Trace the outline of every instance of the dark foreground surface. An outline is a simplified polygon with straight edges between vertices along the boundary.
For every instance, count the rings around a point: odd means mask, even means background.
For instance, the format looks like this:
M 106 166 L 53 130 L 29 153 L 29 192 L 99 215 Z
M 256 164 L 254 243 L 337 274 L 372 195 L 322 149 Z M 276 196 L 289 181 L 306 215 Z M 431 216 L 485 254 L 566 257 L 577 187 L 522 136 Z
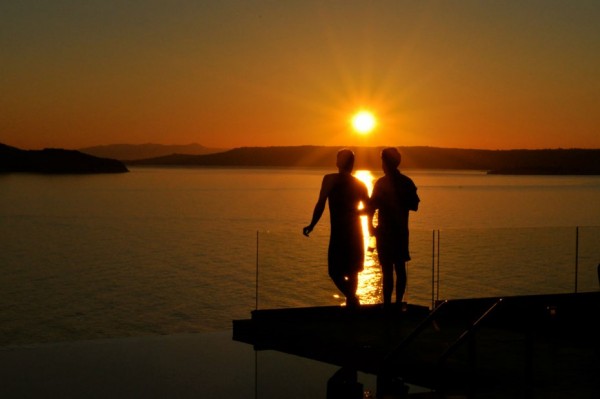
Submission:
M 334 388 L 328 381 L 339 371 L 338 367 L 275 351 L 265 351 L 255 352 L 251 346 L 231 340 L 231 331 L 213 333 L 144 337 L 36 345 L 7 348 L 0 348 L 0 399 L 43 398 L 80 399 L 98 398 L 125 399 L 139 398 L 218 399 L 222 398 L 235 399 L 299 399 L 328 397 Z M 358 372 L 357 377 L 364 392 L 375 392 L 375 377 Z
M 600 398 L 598 327 L 594 325 L 598 315 L 598 293 L 573 295 L 506 298 L 489 312 L 475 328 L 462 339 L 466 327 L 482 309 L 488 310 L 498 302 L 496 298 L 447 302 L 431 317 L 428 309 L 414 306 L 385 312 L 378 306 L 366 307 L 356 314 L 339 307 L 255 311 L 251 319 L 234 321 L 234 330 L 214 333 L 145 337 L 6 347 L 0 349 L 0 398 L 246 398 L 264 399 L 345 398 Z
M 456 395 L 467 397 L 530 397 L 551 398 L 600 397 L 600 330 L 596 321 L 600 311 L 600 292 L 590 293 L 471 299 L 441 302 L 432 313 L 426 308 L 411 305 L 384 310 L 380 305 L 368 305 L 354 311 L 345 308 L 331 307 L 254 311 L 251 319 L 234 321 L 234 340 L 251 344 L 258 350 L 275 350 L 333 364 L 346 370 L 346 377 L 357 371 L 377 376 L 380 390 L 390 397 L 405 397 L 402 383 L 425 387 L 441 398 Z

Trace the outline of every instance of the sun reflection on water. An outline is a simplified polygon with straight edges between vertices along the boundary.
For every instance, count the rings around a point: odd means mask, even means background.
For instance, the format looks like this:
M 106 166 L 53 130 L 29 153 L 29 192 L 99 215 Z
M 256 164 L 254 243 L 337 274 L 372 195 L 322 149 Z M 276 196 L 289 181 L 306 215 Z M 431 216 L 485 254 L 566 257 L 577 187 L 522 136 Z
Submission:
M 381 302 L 382 292 L 382 277 L 375 247 L 375 238 L 369 235 L 368 220 L 367 216 L 361 216 L 364 239 L 365 256 L 364 261 L 364 270 L 359 275 L 358 289 L 357 293 L 362 304 L 373 304 Z M 353 174 L 366 185 L 371 196 L 375 178 L 370 170 L 358 170 Z M 362 204 L 361 209 L 365 206 Z

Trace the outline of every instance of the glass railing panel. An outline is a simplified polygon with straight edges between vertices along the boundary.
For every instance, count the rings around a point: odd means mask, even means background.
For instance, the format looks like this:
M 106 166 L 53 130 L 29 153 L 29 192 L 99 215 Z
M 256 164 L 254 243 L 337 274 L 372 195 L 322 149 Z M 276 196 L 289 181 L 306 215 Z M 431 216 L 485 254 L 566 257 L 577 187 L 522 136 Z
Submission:
M 600 237 L 600 226 L 590 226 L 588 227 L 578 227 L 578 240 L 577 245 L 578 249 L 577 268 L 577 292 L 587 292 L 600 290 Z
M 597 266 L 600 262 L 600 227 L 545 227 L 532 228 L 410 230 L 410 243 L 412 260 L 407 263 L 408 281 L 404 301 L 431 307 L 435 300 L 499 296 L 530 295 L 594 291 L 599 289 Z M 309 238 L 288 232 L 262 231 L 258 232 L 258 308 L 272 308 L 341 305 L 344 299 L 330 280 L 327 271 L 328 228 L 313 231 Z M 358 294 L 363 304 L 382 303 L 381 272 L 374 238 L 365 239 L 365 257 L 364 270 L 359 276 Z
M 544 294 L 572 292 L 575 280 L 574 267 L 575 252 L 573 228 L 507 228 L 505 229 L 468 229 L 444 230 L 440 232 L 440 297 L 447 299 L 470 297 Z
M 303 236 L 299 230 L 297 235 L 279 231 L 258 231 L 258 256 L 257 260 L 258 270 L 258 309 L 333 305 L 337 303 L 333 296 L 336 292 L 329 280 L 327 273 L 327 254 L 328 236 L 324 232 L 314 231 L 309 238 Z

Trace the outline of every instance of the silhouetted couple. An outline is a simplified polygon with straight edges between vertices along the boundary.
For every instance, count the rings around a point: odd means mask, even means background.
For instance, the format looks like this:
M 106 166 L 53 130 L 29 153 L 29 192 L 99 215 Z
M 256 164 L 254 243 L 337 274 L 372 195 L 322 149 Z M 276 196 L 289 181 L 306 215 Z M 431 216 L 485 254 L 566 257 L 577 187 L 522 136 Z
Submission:
M 383 150 L 381 156 L 384 176 L 377 180 L 370 199 L 366 185 L 351 174 L 354 166 L 354 153 L 348 149 L 338 150 L 336 163 L 338 173 L 324 175 L 319 196 L 313 212 L 311 223 L 303 229 L 304 235 L 308 236 L 322 216 L 327 201 L 329 205 L 331 232 L 328 253 L 328 269 L 331 279 L 346 298 L 346 306 L 355 307 L 359 305 L 359 300 L 356 294 L 358 283 L 358 274 L 363 270 L 364 260 L 364 240 L 360 216 L 364 215 L 368 217 L 369 231 L 375 234 L 383 278 L 384 305 L 390 305 L 393 288 L 393 274 L 395 269 L 397 275 L 396 292 L 396 302 L 401 303 L 406 285 L 406 261 L 410 260 L 408 245 L 408 210 L 417 210 L 419 201 L 416 191 L 416 187 L 410 178 L 400 173 L 398 169 L 401 159 L 400 154 L 396 148 L 391 147 Z M 373 214 L 378 211 L 377 227 L 373 227 Z M 361 202 L 364 207 L 359 210 Z
M 311 223 L 303 229 L 303 234 L 308 236 L 320 219 L 324 211 L 326 202 L 329 202 L 330 222 L 331 228 L 328 255 L 328 272 L 334 283 L 346 298 L 346 306 L 353 307 L 360 305 L 356 294 L 358 283 L 358 273 L 363 270 L 364 254 L 364 243 L 360 216 L 366 212 L 359 210 L 360 203 L 368 204 L 369 198 L 367 187 L 358 179 L 351 175 L 354 165 L 354 153 L 346 149 L 338 151 L 336 165 L 339 173 L 326 174 L 323 179 L 318 200 L 315 206 Z

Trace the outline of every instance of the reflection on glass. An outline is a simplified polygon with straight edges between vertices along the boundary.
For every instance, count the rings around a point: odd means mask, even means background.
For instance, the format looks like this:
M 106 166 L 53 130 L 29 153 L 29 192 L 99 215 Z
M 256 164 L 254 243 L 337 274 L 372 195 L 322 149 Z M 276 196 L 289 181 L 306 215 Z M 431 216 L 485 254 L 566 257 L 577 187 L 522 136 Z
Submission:
M 380 302 L 382 285 L 380 268 L 375 247 L 375 238 L 370 236 L 368 225 L 368 219 L 365 215 L 361 217 L 364 239 L 365 254 L 364 265 L 364 270 L 359 275 L 358 289 L 357 293 L 362 304 L 374 304 Z M 353 174 L 367 186 L 370 196 L 371 195 L 375 178 L 370 170 L 358 170 Z M 364 204 L 361 204 L 361 209 L 364 209 Z M 376 214 L 374 223 L 376 224 Z

